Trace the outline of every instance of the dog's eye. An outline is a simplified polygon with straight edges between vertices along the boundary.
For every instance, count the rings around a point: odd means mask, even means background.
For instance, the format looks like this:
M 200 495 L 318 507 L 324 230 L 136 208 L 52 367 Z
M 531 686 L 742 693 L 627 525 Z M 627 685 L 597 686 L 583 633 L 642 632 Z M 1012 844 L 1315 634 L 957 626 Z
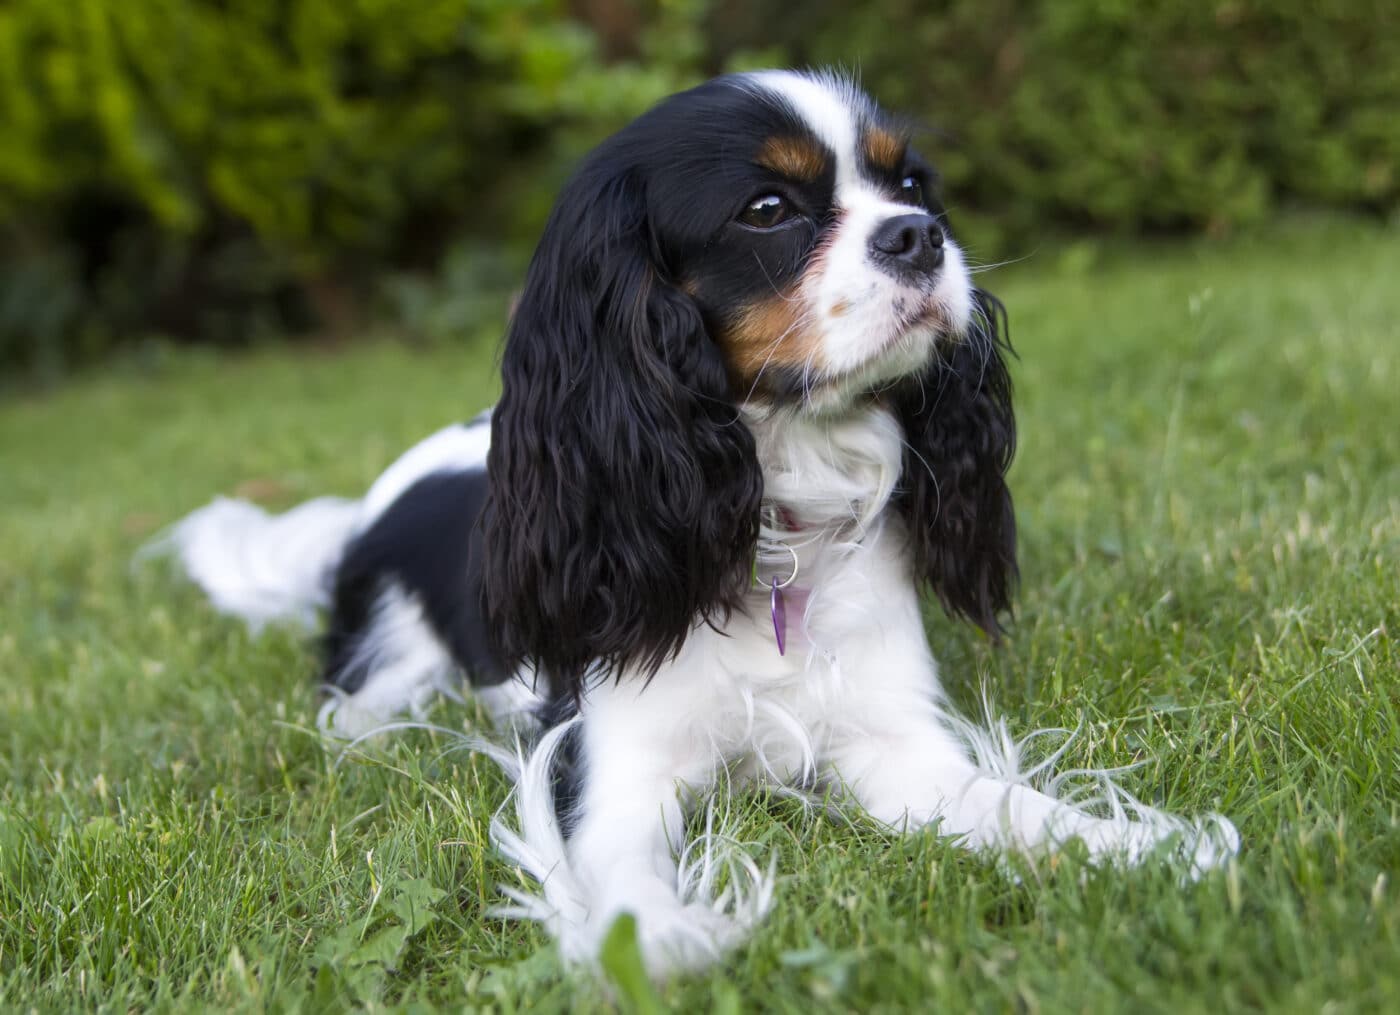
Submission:
M 787 220 L 792 214 L 791 204 L 779 194 L 769 193 L 756 198 L 749 203 L 739 217 L 739 221 L 754 228 L 765 229 L 774 227 Z
M 902 180 L 900 185 L 901 197 L 905 203 L 915 205 L 922 205 L 924 196 L 922 186 L 918 178 L 913 175 L 907 175 Z

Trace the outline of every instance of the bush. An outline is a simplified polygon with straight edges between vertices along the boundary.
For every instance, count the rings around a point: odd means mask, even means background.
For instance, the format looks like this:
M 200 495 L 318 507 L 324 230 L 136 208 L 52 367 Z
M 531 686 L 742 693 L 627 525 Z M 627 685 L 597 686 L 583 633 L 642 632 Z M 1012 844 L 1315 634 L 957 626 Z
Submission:
M 1106 229 L 1122 232 L 1229 229 L 1298 205 L 1368 212 L 1392 211 L 1400 198 L 1400 38 L 1391 4 L 1381 0 L 1180 0 L 1165 5 L 1124 0 L 955 0 L 938 4 L 909 0 L 815 4 L 805 20 L 778 17 L 779 4 L 765 2 L 744 9 L 755 25 L 786 26 L 791 35 L 776 42 L 804 62 L 857 67 L 866 86 L 892 106 L 917 115 L 943 133 L 932 138 L 956 206 L 1002 229 L 993 239 L 994 254 L 1025 254 L 1047 229 Z M 730 32 L 747 32 L 748 25 L 730 20 Z
M 566 18 L 555 0 L 302 0 L 15 0 L 0 8 L 0 120 L 7 128 L 0 154 L 0 212 L 6 257 L 0 267 L 0 361 L 34 364 L 46 356 L 57 362 L 143 328 L 232 342 L 316 320 L 333 324 L 357 303 L 362 280 L 387 267 L 432 267 L 459 228 L 485 235 L 539 221 L 549 201 L 540 172 L 581 125 L 589 135 L 629 117 L 678 84 L 669 69 L 601 71 L 589 31 Z
M 232 343 L 309 327 L 348 331 L 369 302 L 432 332 L 467 326 L 503 300 L 455 293 L 457 285 L 493 286 L 503 273 L 459 270 L 513 252 L 533 238 L 564 172 L 588 145 L 664 94 L 712 72 L 759 63 L 833 64 L 855 69 L 880 99 L 941 129 L 928 143 L 945 174 L 951 203 L 981 257 L 1032 252 L 1052 230 L 1227 230 L 1299 205 L 1388 214 L 1400 199 L 1400 35 L 1383 0 L 1189 0 L 1158 6 L 1119 0 L 872 0 L 859 4 L 754 0 L 267 0 L 7 0 L 0 16 L 0 366 L 54 369 L 145 333 Z M 454 299 L 442 314 L 428 306 L 444 288 L 428 281 L 452 250 Z

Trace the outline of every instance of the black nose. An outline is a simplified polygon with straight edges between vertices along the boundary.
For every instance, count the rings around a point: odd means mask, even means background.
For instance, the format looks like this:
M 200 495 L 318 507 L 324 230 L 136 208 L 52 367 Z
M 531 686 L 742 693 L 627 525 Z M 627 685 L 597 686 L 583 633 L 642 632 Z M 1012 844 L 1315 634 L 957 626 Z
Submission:
M 944 257 L 944 232 L 934 217 L 920 212 L 890 217 L 874 231 L 869 242 L 871 252 L 876 262 L 887 264 L 902 271 L 913 271 L 927 275 L 942 265 Z

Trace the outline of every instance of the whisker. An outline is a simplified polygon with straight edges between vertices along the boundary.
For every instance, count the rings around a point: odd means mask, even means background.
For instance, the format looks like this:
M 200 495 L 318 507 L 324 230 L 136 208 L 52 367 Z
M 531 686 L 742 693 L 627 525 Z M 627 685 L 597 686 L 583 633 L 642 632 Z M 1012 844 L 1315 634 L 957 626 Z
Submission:
M 1032 251 L 1019 257 L 1012 258 L 998 262 L 988 263 L 979 263 L 970 249 L 965 246 L 962 248 L 966 265 L 970 273 L 984 272 L 999 267 L 1017 264 L 1031 259 L 1040 253 L 1041 245 L 1037 245 Z
M 966 268 L 969 274 L 977 274 L 982 273 L 1002 267 L 1018 264 L 1029 260 L 1035 255 L 1029 254 L 1020 257 L 984 264 L 967 264 Z
M 812 319 L 812 310 L 808 307 L 795 319 L 792 324 L 773 340 L 769 345 L 767 355 L 756 374 L 745 400 L 751 399 L 756 391 L 763 374 L 771 363 L 780 343 L 795 331 L 809 324 Z
M 753 251 L 753 256 L 758 266 L 774 295 L 785 302 L 799 302 L 800 296 L 785 296 L 778 288 L 769 274 L 760 257 L 757 251 Z
M 936 519 L 941 509 L 941 489 L 937 475 L 929 463 L 916 448 L 911 445 L 907 440 L 901 437 L 901 443 L 920 463 L 929 477 L 933 485 L 935 496 L 933 515 Z
M 812 386 L 810 382 L 812 368 L 818 349 L 814 346 L 804 362 L 801 385 L 803 394 L 803 400 L 810 408 L 811 400 Z

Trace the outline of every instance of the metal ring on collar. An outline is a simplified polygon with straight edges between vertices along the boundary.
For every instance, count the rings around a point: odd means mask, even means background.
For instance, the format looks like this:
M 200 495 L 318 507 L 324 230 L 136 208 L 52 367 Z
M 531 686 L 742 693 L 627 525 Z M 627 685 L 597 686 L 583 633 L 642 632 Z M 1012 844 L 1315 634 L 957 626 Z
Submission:
M 757 573 L 757 559 L 755 563 L 755 572 L 754 577 L 757 584 L 766 589 L 783 589 L 791 585 L 796 579 L 799 569 L 799 556 L 794 548 L 785 543 L 777 543 L 789 553 L 792 559 L 792 568 L 788 577 L 780 582 L 767 582 Z

